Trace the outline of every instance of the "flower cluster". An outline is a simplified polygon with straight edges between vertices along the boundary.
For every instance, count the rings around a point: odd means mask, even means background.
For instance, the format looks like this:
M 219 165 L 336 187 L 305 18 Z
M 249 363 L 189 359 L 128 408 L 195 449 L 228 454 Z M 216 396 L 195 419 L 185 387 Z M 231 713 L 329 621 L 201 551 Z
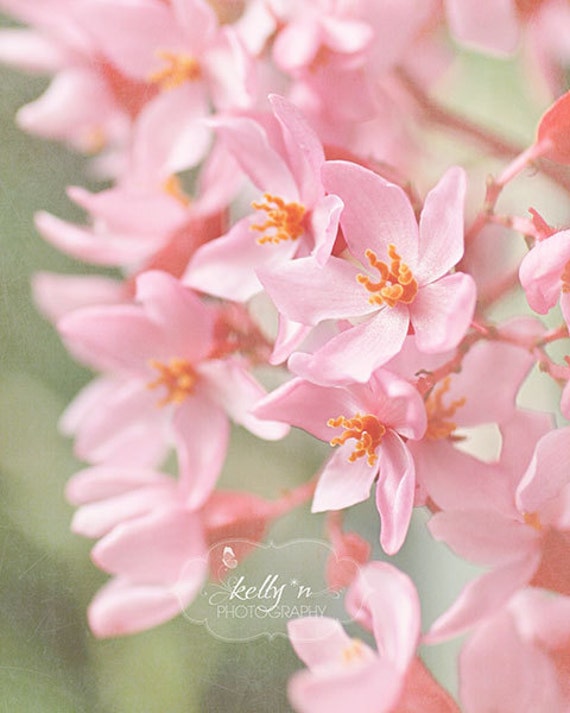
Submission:
M 86 212 L 80 225 L 43 211 L 36 216 L 37 230 L 52 246 L 85 264 L 116 268 L 116 276 L 36 274 L 33 287 L 38 308 L 53 322 L 70 354 L 97 374 L 65 410 L 60 424 L 86 468 L 72 477 L 66 495 L 77 508 L 73 531 L 96 540 L 92 560 L 113 578 L 96 596 L 88 612 L 91 629 L 100 637 L 138 632 L 173 618 L 218 569 L 207 555 L 213 544 L 232 539 L 237 560 L 248 555 L 239 539 L 261 542 L 273 520 L 311 499 L 313 513 L 328 512 L 327 534 L 335 551 L 351 555 L 362 566 L 357 575 L 331 566 L 326 574 L 332 588 L 347 587 L 346 611 L 374 637 L 376 648 L 348 636 L 336 620 L 311 617 L 290 622 L 290 642 L 308 668 L 290 680 L 290 701 L 298 711 L 458 711 L 458 705 L 431 676 L 417 649 L 469 631 L 459 662 L 459 697 L 465 711 L 569 710 L 570 569 L 570 415 L 570 230 L 534 206 L 497 208 L 505 188 L 534 177 L 521 175 L 529 167 L 558 191 L 570 191 L 565 165 L 570 164 L 570 99 L 562 84 L 570 59 L 570 10 L 563 0 L 480 2 L 470 0 L 377 2 L 240 0 L 0 0 L 1 7 L 27 26 L 0 32 L 0 60 L 53 78 L 45 93 L 17 114 L 21 127 L 90 155 L 90 171 L 108 182 L 100 192 L 70 186 L 68 197 Z M 464 48 L 517 61 L 550 102 L 529 145 L 515 146 L 435 100 L 438 84 Z M 295 426 L 329 445 L 330 454 L 312 481 L 272 500 L 219 488 L 233 423 L 264 440 L 282 439 Z M 403 546 L 415 507 L 429 511 L 429 534 L 485 570 L 422 635 L 418 595 L 410 578 L 389 563 L 367 562 L 373 545 L 391 557 Z M 442 126 L 496 167 L 480 199 L 481 178 L 472 162 L 430 148 L 427 126 Z M 520 407 L 520 392 L 537 365 L 561 391 L 548 413 Z M 377 513 L 374 543 L 343 529 L 343 512 L 373 495 Z M 473 429 L 485 425 L 499 433 L 500 447 L 490 457 L 471 447 Z M 261 365 L 279 373 L 280 385 L 269 393 L 256 376 Z M 504 317 L 506 298 L 518 293 L 523 308 Z

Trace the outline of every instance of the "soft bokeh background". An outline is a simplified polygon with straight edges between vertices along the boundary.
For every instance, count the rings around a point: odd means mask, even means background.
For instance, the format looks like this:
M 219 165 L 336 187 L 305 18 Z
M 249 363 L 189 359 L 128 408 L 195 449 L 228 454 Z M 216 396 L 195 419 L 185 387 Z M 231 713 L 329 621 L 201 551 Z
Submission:
M 81 220 L 81 215 L 65 197 L 65 185 L 78 184 L 97 189 L 85 176 L 85 161 L 58 145 L 23 135 L 13 124 L 17 108 L 40 95 L 46 83 L 0 68 L 0 331 L 0 711 L 55 713 L 114 713 L 271 712 L 288 711 L 286 681 L 299 664 L 284 638 L 261 639 L 248 643 L 223 643 L 181 617 L 152 631 L 118 640 L 98 641 L 89 633 L 84 610 L 105 578 L 89 561 L 90 544 L 68 532 L 72 511 L 62 495 L 66 480 L 82 466 L 72 457 L 70 444 L 57 434 L 57 420 L 68 401 L 91 376 L 69 360 L 54 331 L 36 312 L 30 297 L 30 277 L 37 269 L 76 273 L 85 269 L 45 246 L 34 230 L 33 213 L 43 208 L 61 217 Z M 244 489 L 249 487 L 269 498 L 309 477 L 318 467 L 323 450 L 298 433 L 282 444 L 263 444 L 237 430 L 222 485 Z M 408 542 L 395 562 L 411 573 L 420 591 L 426 624 L 442 612 L 474 569 L 456 563 L 445 549 L 426 538 L 424 514 L 417 513 Z M 467 70 L 478 80 L 456 83 L 454 97 L 459 106 L 464 100 L 458 90 L 479 92 L 476 104 L 484 119 L 506 126 L 505 111 L 516 124 L 518 138 L 529 138 L 538 112 L 517 101 L 517 81 L 512 67 L 472 58 L 465 59 Z M 286 518 L 272 533 L 277 543 L 299 537 L 322 537 L 322 518 L 309 516 L 306 508 Z M 438 676 L 454 689 L 453 657 L 457 643 L 425 653 Z M 378 520 L 372 504 L 363 504 L 350 514 L 350 522 L 372 541 L 377 542 Z

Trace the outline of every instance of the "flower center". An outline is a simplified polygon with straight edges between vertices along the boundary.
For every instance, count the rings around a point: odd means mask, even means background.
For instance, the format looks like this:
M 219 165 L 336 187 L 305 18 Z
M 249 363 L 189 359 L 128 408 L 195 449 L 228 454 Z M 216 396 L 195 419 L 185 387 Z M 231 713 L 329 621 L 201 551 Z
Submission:
M 539 532 L 543 530 L 543 526 L 540 520 L 539 516 L 537 512 L 524 512 L 523 517 L 524 523 Z
M 184 83 L 198 80 L 201 76 L 201 69 L 197 60 L 190 55 L 183 53 L 177 53 L 164 50 L 160 50 L 156 52 L 156 56 L 166 64 L 163 68 L 151 73 L 148 77 L 148 81 L 153 84 L 157 84 L 162 90 L 168 90 L 176 88 Z
M 366 650 L 362 641 L 356 638 L 352 638 L 349 644 L 342 650 L 342 660 L 344 664 L 352 664 L 363 659 L 367 658 L 366 654 Z
M 449 419 L 454 415 L 458 408 L 465 404 L 466 398 L 462 397 L 453 401 L 447 406 L 443 406 L 443 397 L 449 391 L 451 378 L 448 376 L 443 381 L 440 386 L 434 389 L 425 403 L 428 421 L 425 437 L 430 440 L 438 440 L 448 438 L 459 441 L 460 437 L 452 435 L 457 426 L 455 422 Z
M 250 229 L 264 234 L 256 240 L 260 244 L 277 244 L 282 241 L 298 239 L 304 231 L 302 223 L 306 212 L 305 206 L 295 202 L 286 203 L 282 198 L 265 193 L 263 202 L 253 202 L 251 207 L 265 212 L 266 220 L 262 223 L 252 225 Z
M 562 285 L 561 290 L 564 294 L 570 292 L 570 259 L 565 265 L 563 271 L 561 275 L 561 279 Z
M 353 462 L 362 457 L 367 456 L 367 461 L 370 466 L 374 465 L 377 460 L 376 450 L 380 445 L 383 437 L 386 432 L 386 427 L 378 420 L 376 416 L 370 414 L 364 415 L 358 413 L 352 418 L 348 419 L 343 416 L 332 418 L 327 421 L 327 425 L 334 428 L 341 427 L 346 430 L 340 435 L 334 438 L 330 441 L 330 446 L 342 445 L 349 439 L 354 438 L 356 441 L 355 448 L 349 457 L 349 461 Z
M 158 402 L 158 406 L 163 406 L 169 403 L 180 404 L 191 394 L 193 390 L 198 377 L 195 371 L 191 365 L 187 360 L 176 358 L 172 358 L 167 365 L 157 360 L 150 360 L 150 365 L 159 372 L 158 378 L 147 385 L 150 390 L 164 386 L 167 391 L 167 395 Z
M 357 281 L 373 294 L 369 298 L 370 304 L 387 305 L 393 308 L 399 301 L 408 304 L 413 302 L 418 291 L 418 284 L 408 266 L 402 262 L 394 244 L 388 244 L 388 255 L 390 259 L 390 265 L 378 259 L 375 252 L 368 249 L 365 254 L 370 266 L 379 272 L 380 278 L 379 282 L 373 282 L 369 275 L 357 274 Z

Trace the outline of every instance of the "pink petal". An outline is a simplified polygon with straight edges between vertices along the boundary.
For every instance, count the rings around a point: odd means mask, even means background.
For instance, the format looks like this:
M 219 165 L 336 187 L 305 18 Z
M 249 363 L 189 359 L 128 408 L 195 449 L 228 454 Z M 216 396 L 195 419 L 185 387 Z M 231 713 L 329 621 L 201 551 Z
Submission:
M 298 188 L 289 168 L 283 158 L 270 144 L 266 133 L 259 124 L 251 119 L 236 117 L 225 119 L 218 118 L 211 122 L 217 132 L 234 156 L 242 169 L 260 191 L 277 195 L 286 200 L 295 201 L 300 199 Z
M 329 258 L 337 237 L 340 216 L 343 208 L 343 203 L 337 196 L 331 195 L 327 195 L 318 201 L 315 205 L 311 213 L 310 220 L 311 228 L 314 238 L 315 243 L 312 253 L 319 265 L 323 266 Z
M 215 312 L 194 293 L 169 274 L 157 271 L 149 271 L 138 276 L 136 284 L 136 299 L 142 303 L 146 316 L 162 330 L 162 346 L 153 345 L 157 356 L 159 351 L 171 357 L 185 358 L 193 362 L 203 360 L 212 349 Z
M 299 658 L 310 668 L 332 664 L 338 664 L 342 659 L 343 653 L 352 642 L 339 622 L 335 619 L 324 616 L 322 617 L 307 617 L 299 619 L 289 620 L 287 627 L 289 640 Z
M 392 309 L 387 308 L 380 311 L 370 319 L 346 330 L 331 339 L 327 344 L 312 355 L 297 352 L 289 358 L 289 367 L 292 372 L 318 383 L 327 384 L 341 384 L 355 381 L 363 383 L 369 380 L 373 371 L 384 364 L 398 352 L 405 338 L 408 328 L 409 318 L 407 309 L 396 307 Z
M 419 640 L 421 621 L 420 601 L 412 580 L 405 574 L 389 563 L 383 562 L 371 562 L 363 567 L 347 595 L 347 609 L 355 619 L 373 631 L 379 650 L 401 675 L 405 674 L 415 655 Z
M 570 483 L 570 426 L 553 430 L 542 437 L 536 447 L 531 462 L 521 480 L 516 493 L 516 499 L 517 505 L 522 512 L 536 512 L 549 500 L 559 495 L 562 489 Z
M 460 634 L 477 624 L 484 619 L 496 613 L 509 599 L 515 592 L 529 582 L 538 565 L 540 558 L 538 551 L 504 566 L 490 571 L 468 584 L 463 590 L 453 605 L 441 616 L 434 623 L 424 638 L 424 643 L 434 644 Z
M 447 15 L 451 30 L 460 42 L 479 50 L 502 56 L 509 55 L 515 51 L 519 38 L 519 30 L 515 4 L 512 0 L 497 0 L 491 6 L 474 0 L 446 0 Z
M 539 537 L 534 529 L 523 522 L 510 519 L 490 510 L 486 511 L 468 510 L 469 502 L 465 501 L 465 510 L 437 512 L 429 521 L 428 527 L 435 540 L 446 542 L 450 548 L 460 556 L 477 563 L 493 566 L 504 565 L 525 555 L 530 555 L 539 548 Z
M 519 273 L 521 283 L 525 291 L 528 302 L 532 309 L 541 314 L 546 314 L 558 301 L 562 284 L 561 279 L 565 264 L 570 260 L 570 231 L 566 230 L 555 234 L 543 241 L 537 243 L 528 253 L 521 262 Z
M 460 659 L 460 696 L 466 713 L 479 713 L 483 710 L 499 710 L 503 713 L 519 713 L 523 711 L 549 711 L 553 713 L 562 713 L 567 709 L 562 700 L 555 668 L 545 653 L 522 638 L 516 629 L 515 623 L 506 612 L 479 628 L 463 647 Z
M 381 261 L 387 259 L 388 244 L 394 244 L 403 261 L 414 271 L 418 255 L 418 229 L 414 213 L 408 198 L 402 189 L 395 185 L 389 183 L 373 172 L 358 165 L 343 161 L 328 161 L 322 168 L 323 183 L 327 191 L 340 197 L 345 206 L 341 218 L 343 232 L 351 253 L 365 265 L 369 264 L 364 254 L 367 249 L 373 249 Z
M 463 273 L 456 273 L 441 278 L 435 282 L 421 287 L 414 301 L 410 306 L 410 316 L 415 332 L 416 345 L 421 352 L 434 353 L 454 348 L 460 342 L 470 325 L 474 312 L 476 300 L 476 287 L 472 277 Z
M 353 264 L 345 260 L 333 257 L 329 258 L 323 267 L 314 258 L 308 257 L 284 263 L 269 271 L 259 271 L 258 275 L 263 285 L 280 312 L 284 313 L 289 319 L 300 323 L 314 325 L 324 319 L 345 318 L 365 315 L 378 310 L 377 305 L 369 304 L 367 291 L 357 283 L 356 277 L 361 271 Z
M 135 490 L 140 488 L 174 484 L 174 480 L 170 477 L 153 470 L 141 468 L 127 468 L 103 466 L 98 466 L 85 469 L 76 473 L 68 483 L 65 492 L 67 500 L 74 505 L 80 505 L 95 501 L 102 500 Z
M 96 544 L 92 552 L 93 561 L 105 571 L 130 579 L 135 582 L 150 584 L 175 584 L 185 572 L 185 568 L 188 563 L 204 558 L 206 548 L 200 515 L 185 509 L 169 507 L 155 510 L 146 515 L 119 525 Z
M 464 245 L 464 223 L 463 210 L 466 188 L 466 175 L 463 169 L 453 166 L 444 175 L 439 182 L 427 195 L 421 215 L 419 227 L 419 252 L 418 265 L 413 275 L 420 284 L 431 282 L 444 275 L 457 264 L 463 255 Z
M 258 437 L 270 440 L 277 440 L 286 436 L 290 428 L 285 424 L 257 418 L 253 413 L 253 408 L 266 394 L 265 390 L 253 377 L 241 363 L 231 360 L 211 360 L 200 366 L 199 375 L 207 381 L 207 389 L 209 396 L 221 406 L 234 422 L 246 428 Z
M 184 492 L 186 506 L 192 508 L 201 506 L 210 495 L 220 474 L 226 455 L 229 438 L 230 427 L 228 418 L 224 410 L 209 397 L 206 389 L 200 388 L 185 400 L 175 411 L 172 422 L 179 462 L 181 486 Z
M 206 293 L 235 301 L 245 302 L 263 289 L 256 272 L 281 263 L 291 258 L 298 249 L 297 241 L 284 241 L 277 245 L 269 244 L 259 244 L 257 240 L 260 234 L 252 229 L 252 225 L 260 225 L 260 218 L 256 213 L 237 222 L 228 233 L 201 246 L 194 255 L 182 279 L 184 284 Z
M 360 458 L 353 462 L 348 460 L 354 449 L 351 441 L 347 441 L 344 445 L 340 446 L 323 467 L 314 495 L 311 511 L 315 513 L 330 510 L 340 510 L 367 499 L 373 482 L 378 472 L 378 466 L 370 466 L 365 458 Z
M 111 305 L 113 306 L 88 307 L 64 316 L 58 323 L 58 330 L 66 346 L 74 357 L 97 370 L 106 371 L 121 371 L 139 375 L 148 374 L 148 362 L 152 359 L 171 355 L 164 352 L 159 327 L 148 318 L 141 308 L 135 305 Z
M 403 544 L 407 533 L 413 508 L 415 492 L 415 467 L 413 459 L 408 449 L 398 435 L 392 431 L 388 431 L 383 438 L 381 446 L 378 450 L 379 464 L 379 478 L 376 490 L 376 504 L 381 520 L 380 542 L 383 549 L 387 554 L 395 554 Z

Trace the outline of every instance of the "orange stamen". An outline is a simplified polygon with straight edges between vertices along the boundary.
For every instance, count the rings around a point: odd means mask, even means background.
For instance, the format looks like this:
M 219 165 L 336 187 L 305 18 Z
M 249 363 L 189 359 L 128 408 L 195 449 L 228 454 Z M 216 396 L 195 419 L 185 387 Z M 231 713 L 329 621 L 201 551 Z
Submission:
M 539 532 L 543 530 L 543 526 L 540 520 L 539 516 L 537 512 L 524 512 L 523 515 L 524 524 L 528 525 Z
M 252 208 L 266 212 L 267 218 L 264 223 L 251 225 L 252 230 L 265 234 L 256 240 L 260 244 L 277 244 L 285 240 L 296 240 L 303 234 L 304 228 L 302 224 L 306 211 L 304 206 L 296 202 L 286 203 L 282 198 L 265 193 L 263 197 L 265 202 L 252 202 Z
M 348 419 L 343 416 L 329 419 L 327 425 L 334 428 L 341 427 L 346 429 L 340 436 L 333 438 L 330 442 L 330 446 L 342 445 L 349 439 L 353 438 L 356 439 L 356 445 L 348 460 L 353 463 L 359 458 L 367 456 L 367 462 L 372 467 L 377 461 L 376 449 L 380 446 L 383 437 L 386 432 L 386 427 L 378 420 L 376 416 L 370 414 L 364 415 L 358 413 L 352 418 Z
M 157 57 L 165 62 L 166 66 L 150 74 L 147 79 L 149 83 L 156 84 L 163 90 L 168 90 L 176 88 L 187 82 L 197 81 L 201 76 L 201 69 L 197 60 L 190 55 L 183 53 L 177 53 L 169 51 L 160 50 L 155 53 Z
M 374 283 L 368 275 L 357 274 L 357 281 L 365 287 L 369 292 L 373 293 L 369 298 L 370 304 L 387 305 L 393 308 L 399 301 L 408 304 L 413 303 L 418 291 L 418 284 L 408 266 L 402 262 L 394 244 L 388 244 L 388 255 L 391 261 L 389 265 L 379 259 L 374 251 L 368 249 L 365 254 L 371 266 L 379 272 L 380 280 Z
M 163 190 L 169 195 L 175 199 L 185 207 L 189 206 L 191 202 L 190 198 L 184 191 L 177 175 L 173 174 L 168 177 L 162 184 Z
M 565 265 L 563 271 L 561 275 L 561 279 L 562 285 L 561 290 L 564 294 L 570 292 L 570 259 Z
M 347 646 L 342 650 L 342 659 L 344 664 L 350 664 L 363 659 L 366 657 L 366 652 L 362 641 L 354 637 Z
M 428 440 L 438 440 L 448 438 L 452 440 L 458 440 L 458 437 L 452 435 L 457 427 L 455 422 L 447 419 L 451 418 L 459 408 L 465 404 L 466 398 L 462 397 L 451 402 L 447 407 L 443 405 L 443 397 L 449 391 L 450 385 L 450 377 L 448 376 L 443 381 L 439 387 L 434 389 L 425 403 L 428 421 L 428 424 L 425 436 Z
M 167 390 L 166 396 L 158 402 L 158 406 L 164 406 L 170 403 L 181 404 L 192 392 L 198 377 L 195 371 L 189 362 L 183 359 L 175 358 L 170 360 L 168 365 L 154 359 L 149 362 L 152 367 L 158 370 L 159 376 L 155 381 L 151 382 L 146 386 L 150 389 L 153 389 L 164 386 Z

